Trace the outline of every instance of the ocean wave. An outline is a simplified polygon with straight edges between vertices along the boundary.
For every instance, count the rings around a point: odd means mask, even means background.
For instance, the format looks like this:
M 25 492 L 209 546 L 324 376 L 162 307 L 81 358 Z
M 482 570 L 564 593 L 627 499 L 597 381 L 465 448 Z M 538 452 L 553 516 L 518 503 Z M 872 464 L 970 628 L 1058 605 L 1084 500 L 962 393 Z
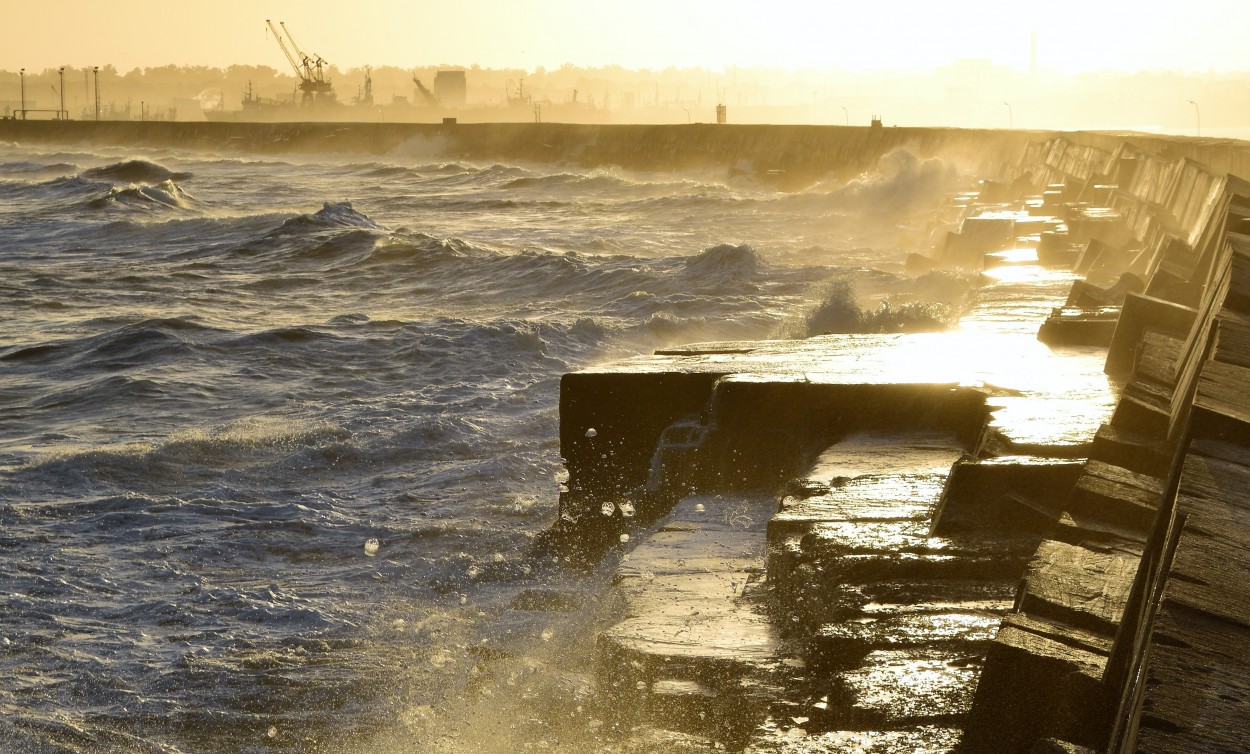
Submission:
M 352 163 L 344 166 L 340 169 L 347 174 L 370 178 L 412 178 L 416 179 L 453 176 L 458 177 L 474 175 L 483 170 L 489 172 L 490 168 L 481 169 L 459 162 L 433 163 L 414 166 L 380 162 L 369 162 L 367 163 Z
M 485 167 L 466 166 L 456 163 L 433 171 L 426 181 L 429 185 L 439 187 L 492 187 L 511 180 L 517 180 L 532 175 L 531 171 L 515 166 L 495 164 Z
M 191 178 L 190 173 L 172 171 L 158 164 L 139 159 L 135 159 L 87 169 L 80 174 L 84 179 L 101 180 L 138 184 L 158 184 L 167 181 L 182 181 Z
M 709 286 L 719 288 L 740 286 L 754 282 L 764 264 L 758 252 L 752 247 L 746 244 L 735 245 L 729 244 L 721 244 L 709 248 L 686 261 L 683 273 L 691 282 L 701 286 Z
M 167 395 L 165 387 L 153 379 L 115 374 L 104 377 L 80 380 L 69 387 L 49 391 L 32 401 L 32 407 L 43 410 L 72 408 L 83 413 L 118 406 L 132 406 L 156 401 Z
M 609 190 L 633 184 L 631 182 L 609 172 L 598 172 L 589 174 L 562 173 L 519 177 L 504 184 L 502 188 L 506 190 L 556 188 L 561 189 L 571 188 L 579 190 Z
M 897 218 L 931 208 L 960 184 L 960 174 L 955 166 L 939 158 L 922 158 L 906 148 L 899 147 L 892 150 L 881 157 L 875 171 L 862 175 L 827 195 L 840 206 L 877 218 Z
M 334 229 L 351 228 L 378 231 L 385 229 L 359 211 L 355 210 L 350 202 L 333 202 L 325 201 L 321 209 L 311 214 L 302 214 L 284 221 L 280 227 L 275 230 L 275 234 L 285 234 Z
M 485 247 L 456 238 L 442 238 L 422 233 L 415 233 L 402 230 L 377 240 L 365 261 L 372 264 L 385 264 L 423 262 L 431 263 L 457 261 L 473 257 L 498 257 L 498 253 Z
M 295 454 L 308 448 L 345 440 L 352 435 L 346 428 L 325 420 L 310 420 L 258 415 L 207 429 L 194 428 L 175 432 L 162 441 L 131 441 L 47 453 L 16 473 L 19 479 L 29 482 L 40 480 L 70 487 L 88 485 L 95 480 L 133 485 L 138 489 L 151 489 L 172 482 L 207 482 L 228 469 L 271 463 L 274 457 Z M 98 382 L 91 387 L 116 392 L 121 384 L 133 381 L 122 378 L 107 378 L 108 388 Z
M 75 175 L 64 175 L 52 179 L 35 182 L 21 181 L 5 181 L 0 184 L 6 199 L 19 202 L 42 201 L 62 202 L 99 195 L 109 184 L 91 181 Z
M 458 174 L 472 171 L 474 168 L 468 164 L 457 162 L 445 162 L 441 163 L 432 163 L 420 165 L 412 169 L 421 174 L 434 174 L 439 175 Z
M 819 303 L 798 323 L 787 326 L 781 333 L 782 337 L 803 338 L 826 334 L 923 332 L 943 330 L 951 326 L 957 315 L 948 304 L 930 301 L 915 301 L 893 302 L 888 298 L 881 299 L 875 306 L 867 307 L 860 305 L 854 281 L 844 277 L 826 284 L 822 290 Z
M 110 187 L 105 194 L 96 197 L 87 202 L 87 206 L 93 209 L 126 208 L 145 210 L 178 209 L 193 209 L 196 203 L 196 199 L 171 180 L 165 180 L 156 185 L 141 185 L 133 184 L 124 187 L 118 186 Z
M 19 175 L 19 176 L 30 175 L 40 176 L 50 174 L 63 176 L 76 175 L 80 169 L 78 165 L 66 162 L 59 162 L 49 163 L 25 161 L 21 162 L 10 162 L 0 163 L 0 174 Z
M 180 357 L 195 343 L 216 332 L 197 323 L 179 318 L 157 318 L 126 325 L 102 334 L 55 344 L 55 354 L 70 357 L 77 369 L 114 370 L 140 364 L 152 364 L 162 359 Z

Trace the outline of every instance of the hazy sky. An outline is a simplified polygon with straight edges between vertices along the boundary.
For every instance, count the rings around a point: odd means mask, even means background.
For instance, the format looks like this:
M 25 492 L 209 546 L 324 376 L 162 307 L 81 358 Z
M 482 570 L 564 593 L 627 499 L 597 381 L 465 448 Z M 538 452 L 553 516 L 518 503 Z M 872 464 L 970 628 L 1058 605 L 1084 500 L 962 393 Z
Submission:
M 631 68 L 774 65 L 792 68 L 933 68 L 960 58 L 984 58 L 1022 70 L 1029 68 L 1030 32 L 1037 34 L 1039 68 L 1071 72 L 1107 69 L 1205 71 L 1250 70 L 1250 0 L 1190 0 L 1168 6 L 1148 0 L 947 1 L 729 0 L 213 0 L 192 3 L 166 0 L 63 0 L 49 4 L 21 0 L 0 0 L 1 69 L 114 64 L 120 71 L 172 63 L 223 66 L 235 63 L 287 66 L 263 22 L 284 20 L 300 45 L 343 69 L 365 65 L 479 64 L 484 67 L 554 68 L 566 63 L 585 66 L 616 64 Z

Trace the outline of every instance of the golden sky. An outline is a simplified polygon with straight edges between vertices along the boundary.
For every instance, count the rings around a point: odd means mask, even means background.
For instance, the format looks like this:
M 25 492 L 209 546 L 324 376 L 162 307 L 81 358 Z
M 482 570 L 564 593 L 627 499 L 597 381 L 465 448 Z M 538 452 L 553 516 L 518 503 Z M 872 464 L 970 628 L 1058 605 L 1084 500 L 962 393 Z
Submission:
M 5 42 L 0 47 L 0 69 L 36 71 L 61 65 L 83 66 L 113 64 L 120 70 L 169 64 L 263 64 L 285 69 L 280 50 L 267 32 L 264 19 L 284 20 L 301 47 L 344 69 L 365 65 L 413 66 L 443 64 L 532 69 L 539 67 L 620 65 L 628 68 L 705 67 L 772 65 L 790 68 L 929 69 L 967 58 L 980 58 L 1021 70 L 1029 70 L 1031 33 L 1036 33 L 1038 67 L 1067 73 L 1100 70 L 1175 70 L 1188 72 L 1250 70 L 1250 0 L 1193 0 L 1168 7 L 1154 0 L 1048 0 L 1044 1 L 918 0 L 519 0 L 223 0 L 190 3 L 171 0 L 62 0 L 54 4 L 1 0 Z

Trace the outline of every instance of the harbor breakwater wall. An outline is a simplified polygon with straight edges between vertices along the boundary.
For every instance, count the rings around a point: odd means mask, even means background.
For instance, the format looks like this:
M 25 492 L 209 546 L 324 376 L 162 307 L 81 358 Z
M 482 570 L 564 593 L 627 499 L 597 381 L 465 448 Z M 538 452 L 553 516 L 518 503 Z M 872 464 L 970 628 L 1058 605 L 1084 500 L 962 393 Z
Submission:
M 566 164 L 584 168 L 617 167 L 633 170 L 705 170 L 753 174 L 787 188 L 799 188 L 825 178 L 847 178 L 874 168 L 881 156 L 901 147 L 923 157 L 941 155 L 979 173 L 1017 162 L 1026 145 L 1059 137 L 1053 132 L 906 127 L 856 127 L 708 124 L 666 125 L 602 125 L 543 123 L 471 124 L 303 123 L 253 123 L 0 120 L 0 140 L 13 142 L 131 146 L 138 148 L 186 148 L 219 152 L 409 154 L 419 157 Z M 1241 142 L 1091 132 L 1061 134 L 1067 141 L 1108 152 L 1128 138 L 1142 151 L 1170 159 L 1191 158 L 1222 172 L 1250 175 L 1250 147 Z
M 1250 182 L 1188 156 L 1189 144 L 1116 139 L 1101 145 L 1061 135 L 1032 142 L 1001 174 L 987 174 L 957 229 L 907 266 L 999 272 L 1024 250 L 1036 251 L 1032 266 L 984 285 L 971 319 L 1000 322 L 1022 316 L 1011 304 L 1055 272 L 1073 272 L 1073 282 L 1025 340 L 989 329 L 975 334 L 979 354 L 961 350 L 954 333 L 829 335 L 798 341 L 694 344 L 565 376 L 561 400 L 561 449 L 570 471 L 556 528 L 582 540 L 635 542 L 617 572 L 614 590 L 623 618 L 599 636 L 600 683 L 624 726 L 648 720 L 755 753 L 810 751 L 1117 754 L 1250 751 L 1244 720 L 1250 699 L 1250 377 Z M 1242 160 L 1243 145 L 1231 144 L 1224 165 Z

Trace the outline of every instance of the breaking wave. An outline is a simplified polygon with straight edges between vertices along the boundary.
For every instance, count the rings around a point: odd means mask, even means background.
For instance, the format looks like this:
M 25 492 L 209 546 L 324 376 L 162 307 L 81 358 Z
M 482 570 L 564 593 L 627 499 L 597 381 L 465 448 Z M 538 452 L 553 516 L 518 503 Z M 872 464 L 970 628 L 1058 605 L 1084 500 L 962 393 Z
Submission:
M 930 209 L 943 199 L 947 193 L 959 186 L 960 174 L 956 167 L 939 158 L 922 158 L 905 148 L 896 148 L 880 158 L 877 168 L 874 172 L 863 175 L 831 193 L 831 197 L 849 209 L 878 218 L 897 218 Z
M 193 209 L 196 203 L 194 198 L 171 180 L 164 180 L 156 185 L 131 185 L 124 187 L 115 186 L 109 188 L 107 192 L 88 201 L 87 206 L 93 209 L 124 208 L 147 210 L 176 209 Z
M 827 284 L 822 291 L 819 302 L 803 319 L 797 327 L 791 325 L 782 330 L 783 337 L 802 338 L 828 334 L 851 333 L 891 333 L 936 331 L 946 329 L 953 324 L 957 315 L 948 304 L 935 302 L 915 301 L 892 303 L 888 298 L 880 300 L 875 307 L 863 307 L 859 303 L 854 282 L 847 279 L 838 279 Z
M 82 172 L 81 176 L 87 179 L 139 184 L 157 184 L 167 181 L 182 181 L 191 178 L 190 173 L 172 171 L 158 164 L 143 160 L 135 159 L 87 169 Z

